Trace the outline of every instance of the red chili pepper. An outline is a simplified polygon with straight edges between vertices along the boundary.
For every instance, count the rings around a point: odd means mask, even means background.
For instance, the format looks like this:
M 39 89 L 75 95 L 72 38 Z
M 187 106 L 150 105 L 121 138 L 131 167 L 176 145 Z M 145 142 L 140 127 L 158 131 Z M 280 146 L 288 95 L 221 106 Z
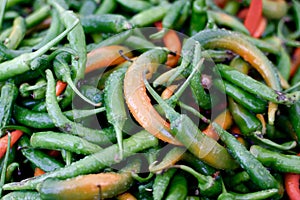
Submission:
M 290 75 L 292 77 L 298 69 L 300 66 L 300 47 L 299 47 L 295 49 L 292 57 Z
M 237 17 L 241 19 L 245 19 L 248 13 L 249 9 L 250 8 L 245 8 L 241 10 L 240 10 L 237 15 Z
M 300 196 L 299 182 L 300 180 L 300 174 L 290 173 L 286 173 L 284 177 L 285 183 L 285 188 L 287 193 L 290 200 L 299 200 Z M 298 155 L 300 155 L 299 153 Z
M 256 38 L 262 37 L 261 36 L 264 32 L 266 28 L 267 24 L 267 19 L 264 17 L 262 17 L 260 21 L 258 26 L 252 36 Z
M 6 135 L 1 138 L 0 139 L 0 159 L 5 155 L 7 147 L 8 141 L 8 135 Z M 19 130 L 14 130 L 16 131 L 11 132 L 11 142 L 10 146 L 12 147 L 23 134 L 23 132 Z
M 56 84 L 56 96 L 59 96 L 65 89 L 67 85 L 67 83 L 63 82 L 59 80 L 58 80 Z
M 218 7 L 223 8 L 224 8 L 225 4 L 226 6 L 227 0 L 214 0 L 214 2 Z
M 249 10 L 245 19 L 244 23 L 245 27 L 249 30 L 250 33 L 253 37 L 253 35 L 258 27 L 261 19 L 262 17 L 262 9 L 263 7 L 262 0 L 252 0 L 250 4 Z

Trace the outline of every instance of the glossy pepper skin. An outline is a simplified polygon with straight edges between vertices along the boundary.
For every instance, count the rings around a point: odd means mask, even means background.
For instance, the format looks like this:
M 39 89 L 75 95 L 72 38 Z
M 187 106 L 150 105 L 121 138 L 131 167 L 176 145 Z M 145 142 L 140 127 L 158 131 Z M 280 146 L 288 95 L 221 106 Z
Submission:
M 38 190 L 42 199 L 49 199 L 47 200 L 56 199 L 62 199 L 79 200 L 88 199 L 107 198 L 111 198 L 126 191 L 132 186 L 133 180 L 130 173 L 118 173 L 108 172 L 110 173 L 91 174 L 79 176 L 72 178 L 64 180 L 50 178 L 43 181 L 41 185 L 38 186 Z

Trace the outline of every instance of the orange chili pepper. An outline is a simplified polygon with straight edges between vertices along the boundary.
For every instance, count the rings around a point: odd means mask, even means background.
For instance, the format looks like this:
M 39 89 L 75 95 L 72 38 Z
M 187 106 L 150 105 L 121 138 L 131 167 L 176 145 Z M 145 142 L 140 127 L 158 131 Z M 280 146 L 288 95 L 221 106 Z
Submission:
M 213 121 L 220 125 L 224 130 L 229 129 L 233 122 L 232 119 L 230 112 L 227 110 L 225 110 L 216 117 Z M 215 131 L 212 125 L 210 123 L 207 128 L 204 131 L 203 129 L 203 133 L 217 141 L 219 138 L 219 136 Z
M 163 91 L 161 95 L 162 99 L 166 100 L 164 99 L 169 99 L 173 94 L 176 89 L 177 89 L 178 85 L 171 85 L 169 86 Z
M 171 67 L 176 66 L 180 57 L 181 50 L 182 46 L 181 47 L 181 42 L 177 34 L 174 30 L 170 30 L 164 35 L 163 39 L 164 45 L 171 51 L 176 53 L 176 55 L 173 55 L 169 54 L 167 60 L 166 65 L 170 66 Z M 156 22 L 155 25 L 159 31 L 160 30 L 162 29 L 162 23 L 160 22 Z
M 44 171 L 38 167 L 36 167 L 34 171 L 34 176 L 39 176 L 46 173 L 44 172 L 46 171 Z
M 131 52 L 127 47 L 117 45 L 113 45 L 111 46 L 107 46 L 98 48 L 93 50 L 87 54 L 87 60 L 85 73 L 88 73 L 95 70 L 106 67 L 119 64 L 125 61 L 126 59 L 119 53 L 123 51 L 124 56 L 131 58 L 133 56 Z
M 130 193 L 126 192 L 126 193 L 121 194 L 117 196 L 117 200 L 138 200 Z
M 164 56 L 167 57 L 166 52 L 162 50 L 154 49 L 139 56 L 128 69 L 125 75 L 124 82 L 124 94 L 127 106 L 134 117 L 143 128 L 156 137 L 166 142 L 178 145 L 182 144 L 174 138 L 170 132 L 170 124 L 162 118 L 152 105 L 151 101 L 146 92 L 145 83 L 144 85 L 143 76 L 145 71 L 152 72 L 157 68 L 159 64 L 155 63 L 157 58 L 155 57 L 160 57 Z

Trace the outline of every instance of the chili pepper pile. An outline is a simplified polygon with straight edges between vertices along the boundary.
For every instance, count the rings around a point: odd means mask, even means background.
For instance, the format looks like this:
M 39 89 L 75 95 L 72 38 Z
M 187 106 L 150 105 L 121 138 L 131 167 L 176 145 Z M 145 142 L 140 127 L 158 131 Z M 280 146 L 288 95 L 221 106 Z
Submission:
M 300 199 L 299 181 L 300 177 L 300 52 L 300 1 L 294 0 L 83 0 L 0 0 L 0 198 L 4 200 L 13 199 L 152 199 L 156 200 L 237 199 Z

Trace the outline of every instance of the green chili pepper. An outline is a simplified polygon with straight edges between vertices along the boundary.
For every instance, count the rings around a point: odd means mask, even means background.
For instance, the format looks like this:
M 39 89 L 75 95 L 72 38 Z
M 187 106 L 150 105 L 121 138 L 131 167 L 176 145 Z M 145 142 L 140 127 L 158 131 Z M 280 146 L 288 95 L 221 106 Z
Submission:
M 273 148 L 280 150 L 290 150 L 296 147 L 297 146 L 297 142 L 295 141 L 291 141 L 280 144 L 278 144 L 274 142 L 273 141 L 266 138 L 262 138 L 262 136 L 257 134 L 253 134 L 252 136 L 254 141 L 255 140 L 259 142 L 257 143 L 263 143 L 261 144 L 266 145 Z
M 38 132 L 33 134 L 30 139 L 30 145 L 34 148 L 39 148 L 55 150 L 60 150 L 62 149 L 79 154 L 88 155 L 100 151 L 102 148 L 79 137 L 62 133 L 52 132 L 54 131 L 50 131 L 46 132 Z
M 105 144 L 110 143 L 110 141 L 108 137 L 102 134 L 103 131 L 97 130 L 92 129 L 84 127 L 80 124 L 70 121 L 67 117 L 63 115 L 56 99 L 55 90 L 55 84 L 53 75 L 51 71 L 50 70 L 46 70 L 47 81 L 46 102 L 48 112 L 50 117 L 55 125 L 56 126 L 60 128 L 63 132 L 68 133 L 79 136 L 93 143 L 98 144 Z
M 232 192 L 226 193 L 221 194 L 218 198 L 218 200 L 246 200 L 244 199 L 251 200 L 261 200 L 269 198 L 273 196 L 278 193 L 278 189 L 269 189 L 265 190 L 261 190 L 261 191 L 244 194 L 240 194 Z
M 1 90 L 0 105 L 0 127 L 3 127 L 9 124 L 10 119 L 11 121 L 11 116 L 13 108 L 13 104 L 14 104 L 18 94 L 18 90 L 14 84 L 12 83 L 7 82 L 2 88 Z M 2 136 L 2 132 L 1 131 L 0 136 Z
M 266 110 L 267 106 L 267 102 L 245 91 L 241 88 L 237 87 L 234 85 L 225 80 L 216 80 L 214 82 L 218 88 L 222 91 L 225 89 L 226 94 L 232 98 L 238 103 L 249 110 L 255 113 L 262 113 Z
M 165 1 L 160 4 L 160 5 L 152 7 L 139 13 L 135 15 L 131 18 L 130 22 L 138 27 L 142 27 L 150 25 L 155 22 L 160 21 L 165 15 L 170 8 L 171 5 Z
M 54 45 L 57 43 L 67 35 L 69 31 L 71 31 L 78 23 L 78 21 L 76 21 L 71 26 L 54 39 L 38 50 L 34 52 L 30 53 L 25 53 L 11 60 L 4 62 L 0 64 L 0 81 L 5 80 L 19 74 L 21 74 L 25 72 L 30 70 L 30 62 L 34 60 L 36 58 L 42 55 L 47 51 Z
M 271 174 L 253 155 L 233 136 L 229 133 L 223 129 L 217 124 L 213 122 L 213 126 L 216 131 L 220 136 L 221 140 L 225 143 L 227 147 L 230 151 L 234 158 L 239 162 L 241 166 L 249 175 L 254 183 L 262 189 L 267 189 L 278 188 L 279 186 L 278 182 L 276 180 Z
M 179 174 L 176 174 L 172 179 L 170 182 L 171 182 L 171 184 L 167 192 L 165 200 L 185 200 L 187 196 L 188 190 L 188 183 L 186 179 L 183 175 Z
M 201 74 L 201 68 L 192 78 L 190 84 L 191 90 L 194 98 L 197 103 L 200 107 L 204 109 L 208 109 L 211 108 L 211 100 L 209 94 L 205 91 L 203 85 L 202 87 Z M 201 57 L 201 53 L 200 44 L 197 42 L 196 41 L 194 53 L 194 57 L 192 61 L 192 66 L 196 66 L 200 61 Z
M 116 0 L 117 2 L 118 3 L 127 10 L 133 12 L 140 12 L 145 10 L 151 8 L 152 5 L 149 2 L 141 0 Z
M 205 175 L 210 175 L 210 176 L 216 173 L 216 169 L 208 165 L 199 159 L 197 158 L 192 154 L 188 152 L 185 152 L 183 155 L 182 160 L 186 162 L 187 162 L 187 164 L 192 166 L 193 168 L 194 169 Z
M 251 145 L 250 151 L 262 164 L 268 167 L 271 167 L 276 170 L 281 172 L 298 173 L 299 173 L 299 164 L 300 160 L 299 156 L 293 155 L 288 155 L 272 151 L 254 144 L 252 147 Z
M 228 14 L 222 12 L 212 11 L 207 11 L 207 13 L 215 23 L 222 26 L 226 26 L 233 29 L 233 30 L 238 31 L 247 35 L 249 35 L 249 32 L 245 26 L 236 18 Z
M 228 98 L 229 106 L 229 110 L 235 122 L 240 129 L 242 134 L 246 136 L 253 134 L 253 132 L 257 131 L 261 131 L 262 127 L 261 123 L 252 113 L 235 102 L 232 98 Z
M 192 11 L 190 24 L 189 33 L 192 36 L 196 34 L 196 33 L 204 29 L 205 28 L 207 19 L 206 6 L 205 0 L 195 0 L 193 3 L 192 7 Z
M 139 51 L 144 52 L 152 48 L 153 48 L 157 47 L 151 42 L 147 40 L 144 40 L 144 39 L 137 36 L 130 36 L 130 37 L 126 39 L 123 43 L 127 46 L 135 50 Z
M 124 67 L 117 70 L 112 73 L 105 82 L 104 97 L 106 111 L 107 121 L 113 125 L 116 132 L 117 140 L 119 146 L 120 152 L 121 158 L 122 156 L 123 146 L 122 142 L 123 138 L 122 134 L 122 130 L 126 120 L 127 120 L 127 116 L 126 112 L 124 99 L 123 94 L 123 82 L 125 74 L 128 68 Z
M 82 85 L 80 88 L 80 92 L 87 98 L 91 100 L 93 102 L 98 103 L 102 103 L 100 104 L 105 105 L 104 98 L 104 96 L 103 91 L 99 90 L 98 88 L 91 85 Z
M 282 76 L 285 80 L 288 80 L 290 76 L 291 62 L 290 57 L 287 51 L 284 47 L 281 47 L 280 54 L 280 56 L 278 60 L 277 66 L 278 70 Z
M 31 111 L 31 110 L 15 105 L 14 106 L 13 115 L 17 122 L 24 125 L 29 127 L 41 129 L 46 129 L 53 128 L 56 126 L 55 125 L 50 117 L 48 113 L 44 112 Z M 83 118 L 85 117 L 94 115 L 105 110 L 104 108 L 97 108 L 99 109 L 89 110 L 73 110 L 67 111 L 63 113 L 68 119 L 73 120 Z M 101 133 L 113 140 L 114 136 L 109 136 L 113 133 L 111 129 L 103 129 Z
M 66 60 L 67 60 L 68 55 L 64 54 L 60 54 L 58 55 L 57 55 L 53 62 L 53 66 L 57 77 L 68 84 L 69 88 L 70 86 L 74 92 L 81 98 L 88 103 L 94 106 L 98 106 L 101 104 L 99 103 L 95 103 L 90 100 L 83 95 L 81 93 L 77 88 L 73 82 L 71 75 L 71 71 Z
M 57 169 L 61 168 L 64 166 L 61 162 L 54 158 L 39 150 L 31 148 L 29 139 L 27 137 L 23 137 L 19 140 L 19 144 L 21 148 L 21 153 L 31 162 L 36 166 L 43 170 L 47 172 L 53 171 Z
M 223 178 L 223 179 L 226 184 L 227 185 L 231 188 L 236 188 L 234 187 L 242 183 L 250 180 L 250 177 L 246 171 L 242 171 L 240 172 L 239 172 L 232 176 L 230 175 Z
M 93 0 L 86 0 L 82 5 L 79 11 L 79 14 L 82 16 L 87 16 L 93 14 L 96 9 L 97 9 L 97 5 L 95 1 Z
M 12 163 L 7 166 L 6 174 L 6 178 L 5 179 L 10 182 L 12 180 L 13 172 L 17 169 L 19 169 L 19 163 L 15 162 Z
M 47 84 L 45 79 L 41 78 L 39 79 L 38 79 L 36 83 L 33 85 L 29 85 L 28 83 L 24 83 L 20 85 L 19 90 L 20 94 L 22 97 L 26 97 L 30 96 L 31 92 L 41 89 L 43 89 L 45 92 L 45 88 L 46 84 Z M 35 99 L 40 99 L 42 98 L 38 98 L 32 97 Z
M 255 94 L 263 98 L 264 99 L 274 102 L 274 103 L 285 104 L 289 105 L 294 103 L 299 99 L 298 94 L 297 92 L 293 93 L 286 93 L 286 94 L 276 90 L 274 90 L 262 83 L 257 81 L 249 76 L 246 75 L 228 66 L 222 64 L 218 64 L 217 67 L 222 77 L 238 86 L 242 88 L 246 91 L 250 93 Z
M 2 200 L 13 200 L 17 199 L 30 200 L 41 200 L 40 194 L 38 192 L 34 191 L 14 191 L 12 192 L 11 192 L 2 197 Z
M 74 82 L 77 83 L 77 81 L 84 77 L 84 73 L 86 65 L 86 61 L 87 57 L 85 37 L 84 31 L 82 26 L 79 22 L 79 24 L 76 24 L 74 28 L 68 33 L 68 39 L 70 43 L 70 47 L 76 52 L 76 55 L 72 55 L 72 65 L 75 69 L 75 77 Z M 76 14 L 71 11 L 66 9 L 59 4 L 59 2 L 55 1 L 50 1 L 49 3 L 55 7 L 58 11 L 62 22 L 67 29 L 71 27 L 73 27 L 73 23 L 79 20 Z
M 69 178 L 80 175 L 98 172 L 102 169 L 108 165 L 119 163 L 121 160 L 116 158 L 119 153 L 118 145 L 113 145 L 96 153 L 88 156 L 78 161 L 74 162 L 70 165 L 55 171 L 33 178 L 26 179 L 21 182 L 9 183 L 3 186 L 3 190 L 13 190 L 34 189 L 42 182 L 48 178 L 55 178 L 64 179 Z M 158 145 L 158 140 L 153 136 L 146 131 L 142 131 L 138 133 L 123 141 L 124 152 L 123 157 L 125 158 L 135 154 L 135 153 Z
M 7 48 L 12 49 L 16 49 L 19 45 L 25 36 L 26 30 L 26 28 L 25 19 L 21 17 L 18 17 L 14 20 L 12 30 L 8 38 L 6 39 L 4 43 L 7 47 Z
M 162 173 L 161 174 L 157 174 L 154 181 L 153 186 L 153 199 L 155 200 L 159 200 L 163 199 L 164 195 L 165 195 L 166 191 L 171 179 L 175 173 L 176 172 L 176 168 L 172 168 L 168 169 Z
M 116 0 L 103 0 L 98 8 L 95 13 L 98 14 L 104 14 L 111 13 L 116 9 L 117 5 Z
M 98 15 L 92 15 L 84 16 L 80 18 L 81 23 L 86 34 L 87 33 L 92 33 L 99 32 L 99 31 L 103 33 L 119 33 L 127 30 L 132 28 L 131 22 L 130 24 L 127 19 L 121 15 L 113 14 L 100 14 Z
M 52 9 L 51 12 L 51 23 L 50 28 L 49 28 L 45 37 L 42 38 L 44 39 L 33 47 L 31 48 L 34 49 L 38 49 L 45 45 L 47 43 L 55 38 L 62 30 L 62 23 L 61 23 L 59 15 L 57 10 L 56 9 Z

